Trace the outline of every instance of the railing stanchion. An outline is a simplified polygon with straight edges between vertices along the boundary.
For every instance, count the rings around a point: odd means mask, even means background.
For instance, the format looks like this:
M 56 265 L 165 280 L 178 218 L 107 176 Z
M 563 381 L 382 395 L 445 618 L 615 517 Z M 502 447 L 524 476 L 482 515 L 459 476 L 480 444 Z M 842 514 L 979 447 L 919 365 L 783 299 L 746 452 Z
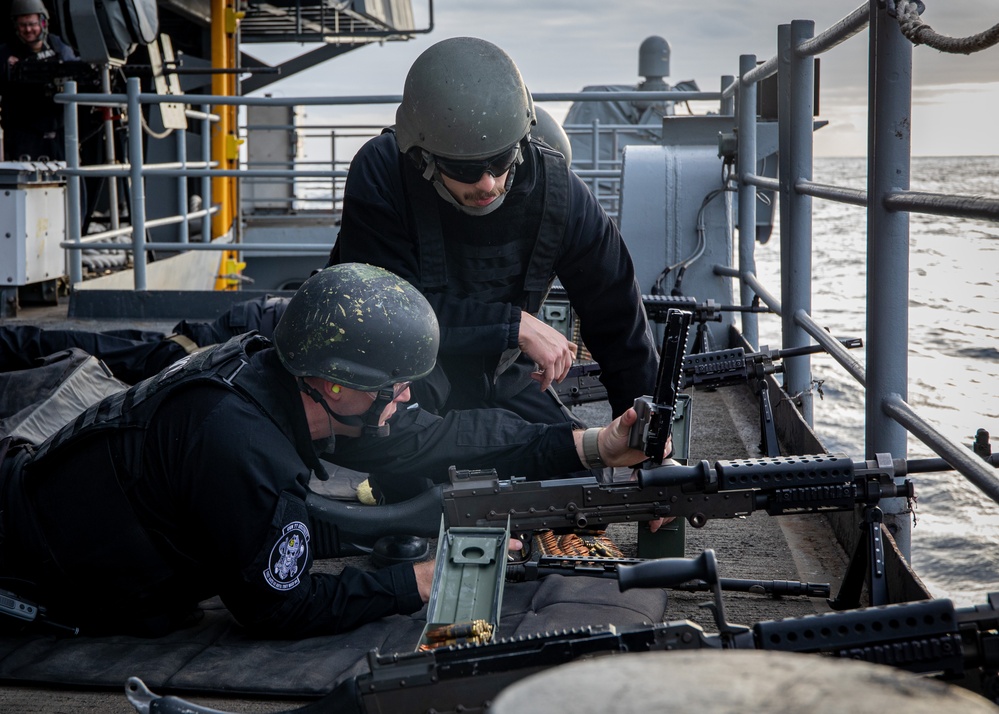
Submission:
M 147 290 L 145 245 L 145 199 L 143 169 L 143 133 L 141 107 L 139 99 L 140 89 L 140 80 L 136 77 L 130 77 L 127 81 L 128 111 L 128 131 L 130 190 L 130 211 L 133 258 L 134 286 L 136 290 Z
M 883 204 L 884 197 L 895 191 L 908 189 L 910 173 L 912 44 L 902 35 L 898 24 L 876 0 L 871 0 L 868 139 L 867 332 L 866 338 L 867 373 L 865 451 L 868 459 L 883 451 L 903 458 L 907 452 L 907 433 L 904 427 L 891 418 L 881 406 L 893 394 L 907 400 L 908 369 L 909 213 L 889 211 Z M 908 560 L 911 548 L 911 529 L 905 500 L 893 499 L 882 506 L 887 523 L 902 553 Z
M 778 81 L 780 129 L 780 184 L 782 300 L 785 309 L 782 319 L 783 344 L 786 349 L 809 345 L 809 336 L 792 318 L 799 309 L 811 314 L 811 279 L 812 225 L 811 198 L 795 191 L 794 177 L 812 179 L 814 83 L 814 57 L 799 55 L 795 50 L 800 44 L 814 35 L 814 23 L 810 21 L 795 21 L 788 25 L 781 25 L 778 33 L 780 49 Z M 811 363 L 809 354 L 784 360 L 785 371 L 784 389 L 795 401 L 802 416 L 810 426 L 813 422 Z
M 177 193 L 178 215 L 183 216 L 183 220 L 180 222 L 178 239 L 180 243 L 188 243 L 190 232 L 187 178 L 182 176 L 177 178 Z M 178 162 L 184 170 L 187 166 L 187 132 L 185 128 L 176 130 Z
M 738 192 L 738 269 L 740 274 L 756 273 L 755 256 L 756 226 L 757 215 L 756 211 L 757 191 L 754 185 L 743 182 L 742 176 L 757 173 L 757 87 L 755 83 L 740 80 L 738 87 L 737 119 L 738 139 L 737 171 L 740 177 Z M 752 348 L 759 349 L 758 319 L 756 313 L 743 312 L 741 316 L 742 334 Z M 753 303 L 754 291 L 745 282 L 740 281 L 740 304 L 747 307 Z M 741 55 L 740 60 L 740 78 L 744 76 L 756 66 L 756 55 Z
M 79 246 L 82 238 L 81 178 L 78 174 L 72 173 L 67 176 L 67 193 L 66 230 L 68 240 Z M 80 168 L 78 106 L 74 100 L 64 104 L 64 137 L 67 168 L 76 169 Z M 68 250 L 69 281 L 71 289 L 82 281 L 82 254 L 79 249 Z M 76 94 L 77 82 L 67 80 L 63 92 L 71 96 Z
M 201 179 L 202 203 L 202 208 L 207 211 L 202 219 L 202 226 L 201 241 L 210 242 L 212 238 L 211 223 L 212 223 L 210 210 L 212 206 L 211 176 L 207 175 Z M 201 137 L 201 156 L 206 165 L 210 165 L 211 159 L 211 106 L 206 104 L 201 107 L 203 115 Z

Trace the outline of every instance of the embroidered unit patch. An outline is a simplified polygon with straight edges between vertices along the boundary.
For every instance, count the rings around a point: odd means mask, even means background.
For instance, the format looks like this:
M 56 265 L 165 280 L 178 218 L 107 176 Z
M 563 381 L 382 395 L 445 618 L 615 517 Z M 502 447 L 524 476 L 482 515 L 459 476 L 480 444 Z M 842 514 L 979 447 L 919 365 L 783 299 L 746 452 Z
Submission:
M 301 571 L 307 560 L 310 537 L 307 526 L 299 521 L 294 521 L 284 527 L 268 558 L 268 567 L 263 574 L 266 581 L 273 588 L 280 591 L 291 590 L 299 584 Z

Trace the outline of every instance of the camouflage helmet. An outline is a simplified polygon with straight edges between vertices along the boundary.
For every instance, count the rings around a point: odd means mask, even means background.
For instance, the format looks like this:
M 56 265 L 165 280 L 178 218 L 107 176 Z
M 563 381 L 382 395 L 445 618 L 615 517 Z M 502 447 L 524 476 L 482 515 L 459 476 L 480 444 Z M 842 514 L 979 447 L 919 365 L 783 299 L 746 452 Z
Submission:
M 37 14 L 46 19 L 48 18 L 48 12 L 42 0 L 14 0 L 11 4 L 10 16 L 14 19 L 22 15 Z
M 360 263 L 348 263 L 328 267 L 307 279 L 291 299 L 274 332 L 273 341 L 282 364 L 291 374 L 301 377 L 316 377 L 352 388 L 367 391 L 382 389 L 398 382 L 415 380 L 428 374 L 435 365 L 439 343 L 439 327 L 435 313 L 425 298 L 415 287 L 396 275 L 379 267 Z
M 535 108 L 537 119 L 537 124 L 531 131 L 531 136 L 540 140 L 548 146 L 563 154 L 566 160 L 567 164 L 571 165 L 572 155 L 570 140 L 562 126 L 541 106 Z
M 438 42 L 423 52 L 412 65 L 405 81 L 403 98 L 396 115 L 396 136 L 400 150 L 405 154 L 416 146 L 436 156 L 455 160 L 477 160 L 491 157 L 510 149 L 527 135 L 535 121 L 533 101 L 516 64 L 502 49 L 482 39 L 458 36 Z

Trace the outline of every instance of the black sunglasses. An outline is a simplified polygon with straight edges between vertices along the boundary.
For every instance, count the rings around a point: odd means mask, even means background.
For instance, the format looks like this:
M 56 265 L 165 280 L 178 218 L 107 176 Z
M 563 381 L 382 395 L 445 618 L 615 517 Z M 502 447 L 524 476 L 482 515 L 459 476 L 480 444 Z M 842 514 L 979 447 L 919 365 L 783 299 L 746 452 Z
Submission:
M 434 156 L 434 160 L 439 171 L 450 178 L 465 184 L 473 184 L 478 182 L 483 174 L 488 173 L 495 178 L 507 172 L 516 160 L 519 152 L 519 145 L 515 145 L 509 149 L 492 157 L 480 160 L 451 160 Z

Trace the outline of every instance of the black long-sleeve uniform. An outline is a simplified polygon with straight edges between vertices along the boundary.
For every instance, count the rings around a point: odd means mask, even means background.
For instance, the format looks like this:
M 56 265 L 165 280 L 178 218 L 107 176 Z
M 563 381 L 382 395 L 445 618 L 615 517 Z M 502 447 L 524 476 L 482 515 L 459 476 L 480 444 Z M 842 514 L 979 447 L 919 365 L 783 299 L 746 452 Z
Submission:
M 42 49 L 36 53 L 17 39 L 6 45 L 0 45 L 0 121 L 4 135 L 4 156 L 6 161 L 18 161 L 23 154 L 37 161 L 42 155 L 52 160 L 65 160 L 65 151 L 63 133 L 63 105 L 54 103 L 53 97 L 56 92 L 54 83 L 16 79 L 17 69 L 9 63 L 11 58 L 27 63 L 52 63 L 79 59 L 76 54 L 60 37 L 49 34 L 45 40 Z
M 549 170 L 536 143 L 525 144 L 524 162 L 516 167 L 513 183 L 500 208 L 484 216 L 466 215 L 434 194 L 432 207 L 419 206 L 437 212 L 443 244 L 445 280 L 437 280 L 436 247 L 421 231 L 413 203 L 427 199 L 416 182 L 424 181 L 411 161 L 400 153 L 393 133 L 385 133 L 367 142 L 354 157 L 345 188 L 343 218 L 338 240 L 339 261 L 372 263 L 391 270 L 420 288 L 434 307 L 441 326 L 440 363 L 455 388 L 466 389 L 473 382 L 489 381 L 503 350 L 516 348 L 522 310 L 531 305 L 530 293 L 539 289 L 524 277 L 545 263 L 547 247 L 538 250 L 539 227 L 546 218 L 546 202 L 567 201 L 564 223 L 551 261 L 553 273 L 544 275 L 543 292 L 557 276 L 580 320 L 582 340 L 601 366 L 601 373 L 615 417 L 632 405 L 634 398 L 650 392 L 654 385 L 657 361 L 631 259 L 618 230 L 585 185 L 560 162 L 567 176 L 565 197 L 551 195 L 552 180 L 544 173 Z M 496 299 L 480 299 L 485 292 Z

